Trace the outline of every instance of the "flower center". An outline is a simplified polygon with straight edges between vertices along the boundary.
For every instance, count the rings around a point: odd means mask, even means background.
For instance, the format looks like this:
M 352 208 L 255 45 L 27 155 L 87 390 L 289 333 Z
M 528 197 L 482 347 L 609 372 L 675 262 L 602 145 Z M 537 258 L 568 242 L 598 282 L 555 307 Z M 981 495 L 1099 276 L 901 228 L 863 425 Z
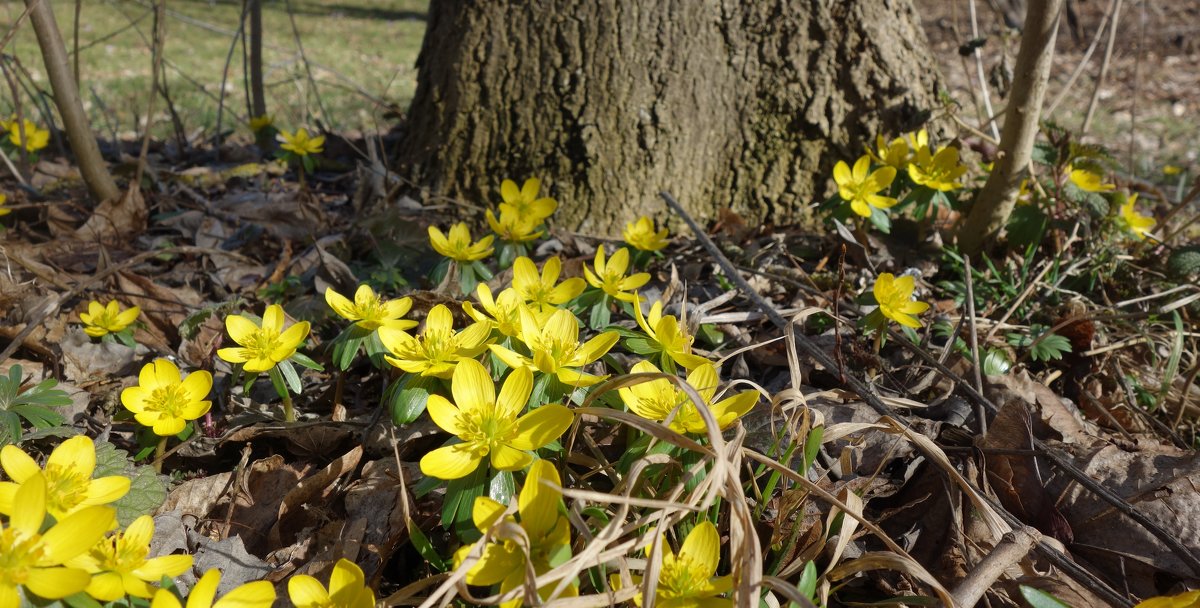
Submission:
M 149 547 L 144 545 L 134 545 L 123 536 L 106 539 L 90 550 L 91 555 L 99 564 L 101 569 L 106 571 L 125 572 L 136 569 L 144 564 L 149 553 Z
M 0 583 L 16 586 L 24 584 L 28 577 L 30 568 L 42 559 L 43 551 L 39 536 L 26 534 L 13 528 L 0 529 Z
M 686 556 L 678 555 L 673 558 L 664 555 L 663 565 L 659 581 L 659 587 L 666 597 L 693 597 L 699 595 L 707 582 L 700 571 L 700 566 Z
M 427 329 L 422 333 L 422 343 L 424 358 L 431 362 L 450 362 L 458 350 L 457 337 L 452 329 Z
M 384 310 L 378 297 L 372 296 L 354 304 L 353 311 L 354 315 L 359 318 L 359 325 L 366 329 L 375 329 L 379 327 L 384 319 Z
M 90 483 L 90 479 L 81 474 L 77 469 L 64 467 L 57 464 L 47 464 L 44 474 L 47 485 L 47 498 L 51 511 L 61 513 L 69 512 L 85 500 Z
M 265 358 L 269 358 L 269 354 L 281 346 L 279 338 L 280 334 L 271 329 L 265 328 L 261 328 L 255 334 L 252 344 L 248 348 L 260 357 Z
M 168 417 L 178 417 L 188 402 L 188 396 L 180 384 L 173 386 L 162 386 L 155 389 L 147 400 L 145 406 L 146 410 L 157 412 Z
M 516 436 L 518 432 L 515 421 L 507 417 L 497 415 L 494 404 L 486 404 L 482 411 L 476 410 L 460 414 L 459 419 L 463 432 L 460 437 L 465 443 L 473 444 L 477 452 L 481 454 L 488 453 L 498 445 L 510 443 Z

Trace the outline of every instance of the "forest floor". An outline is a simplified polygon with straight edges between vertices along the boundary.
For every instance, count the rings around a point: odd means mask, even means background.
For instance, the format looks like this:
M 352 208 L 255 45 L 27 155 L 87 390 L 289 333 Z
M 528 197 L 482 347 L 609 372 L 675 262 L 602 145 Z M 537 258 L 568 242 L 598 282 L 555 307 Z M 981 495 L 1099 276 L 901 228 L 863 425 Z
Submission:
M 87 476 L 131 479 L 129 493 L 114 503 L 121 526 L 154 515 L 152 555 L 191 555 L 192 566 L 170 576 L 184 591 L 211 567 L 222 569 L 222 587 L 267 580 L 282 599 L 301 574 L 326 582 L 342 558 L 354 563 L 386 606 L 492 602 L 526 578 L 525 560 L 493 560 L 507 577 L 461 582 L 471 564 L 457 566 L 471 546 L 486 559 L 530 543 L 539 557 L 528 571 L 573 607 L 632 601 L 644 572 L 649 591 L 719 575 L 710 596 L 728 586 L 752 605 L 970 604 L 974 587 L 992 606 L 1053 606 L 1039 590 L 1072 606 L 1130 605 L 1200 585 L 1200 247 L 1197 246 L 1196 117 L 1200 51 L 1194 43 L 1195 3 L 1134 3 L 1120 19 L 1109 79 L 1099 90 L 1094 129 L 1083 140 L 1057 132 L 1039 148 L 1040 180 L 1010 228 L 1010 246 L 971 260 L 940 244 L 950 211 L 916 218 L 921 201 L 966 200 L 985 174 L 970 166 L 964 187 L 944 198 L 899 175 L 891 193 L 901 198 L 890 235 L 829 222 L 826 233 L 784 227 L 769 232 L 728 216 L 722 226 L 672 237 L 657 253 L 641 250 L 655 239 L 633 227 L 628 235 L 586 238 L 555 225 L 553 215 L 516 267 L 497 241 L 480 260 L 450 264 L 431 227 L 445 231 L 461 218 L 482 239 L 489 227 L 480 208 L 502 213 L 501 202 L 531 206 L 538 197 L 497 190 L 491 201 L 414 201 L 365 133 L 411 93 L 411 62 L 418 46 L 424 3 L 293 3 L 309 60 L 339 66 L 341 76 L 319 74 L 331 128 L 312 173 L 272 158 L 280 151 L 271 131 L 257 140 L 238 109 L 232 132 L 215 151 L 208 138 L 179 144 L 216 123 L 209 92 L 186 101 L 184 136 L 168 126 L 153 140 L 138 194 L 94 214 L 75 169 L 52 148 L 15 164 L 0 181 L 0 437 L 39 461 L 81 432 L 94 440 L 97 465 Z M 208 376 L 210 409 L 161 439 L 132 411 L 164 380 L 145 369 L 162 359 L 198 378 Z M 1075 2 L 1080 34 L 1061 37 L 1051 97 L 1067 91 L 1053 119 L 1077 132 L 1091 95 L 1105 41 L 1072 88 L 1064 87 L 1081 60 L 1105 3 Z M 973 115 L 978 89 L 973 58 L 960 59 L 964 10 L 931 0 L 917 3 L 952 97 Z M 296 97 L 271 97 L 279 128 L 300 124 L 316 105 L 282 3 L 266 3 L 278 92 L 299 88 Z M 507 426 L 476 419 L 480 434 L 519 428 L 525 434 L 493 442 L 484 464 L 451 482 L 430 473 L 479 400 L 515 403 Z M 104 76 L 104 111 L 121 143 L 105 142 L 123 180 L 134 176 L 140 142 L 132 137 L 145 81 L 123 80 L 89 50 L 83 70 Z M 247 323 L 308 329 L 296 353 L 271 349 L 272 372 L 248 373 L 225 348 L 255 345 Z M 235 31 L 239 2 L 171 2 L 185 32 L 189 19 Z M 886 275 L 930 307 L 902 329 L 879 306 Z M 141 3 L 113 2 L 122 11 L 90 22 L 97 32 L 126 35 L 148 26 Z M 988 14 L 982 48 L 985 74 L 1016 53 Z M 369 311 L 363 287 L 397 301 L 391 330 L 356 323 Z M 93 302 L 139 308 L 136 323 L 95 329 Z M 555 464 L 553 473 L 502 466 L 499 443 Z M 646 272 L 638 311 L 615 297 L 631 290 L 593 278 Z M 1128 192 L 1154 220 L 1149 239 L 1120 210 Z M 1117 185 L 1084 191 L 1068 178 L 1083 166 Z M 177 68 L 203 82 L 221 81 L 209 62 Z M 517 517 L 489 527 L 485 495 Z M 4 480 L 30 477 L 7 447 Z M 228 35 L 197 48 L 196 55 L 228 54 Z M 114 44 L 111 53 L 133 62 L 137 44 Z M 82 598 L 38 605 L 96 607 Z M 376 40 L 405 38 L 399 55 Z M 1070 142 L 1107 143 L 1111 156 Z M 608 377 L 592 388 L 575 370 Z M 658 560 L 662 553 L 685 553 L 691 560 Z M 28 31 L 13 40 L 29 53 Z

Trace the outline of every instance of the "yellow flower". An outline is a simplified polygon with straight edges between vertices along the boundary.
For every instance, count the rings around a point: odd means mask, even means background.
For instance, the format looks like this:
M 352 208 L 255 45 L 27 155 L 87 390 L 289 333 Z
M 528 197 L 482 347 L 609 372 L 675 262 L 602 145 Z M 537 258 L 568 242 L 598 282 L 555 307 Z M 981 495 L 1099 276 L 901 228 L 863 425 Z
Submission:
M 298 156 L 302 157 L 312 154 L 318 154 L 322 152 L 325 139 L 323 135 L 312 137 L 304 127 L 297 129 L 294 134 L 285 130 L 280 130 L 276 137 L 281 144 L 280 149 L 291 152 Z
M 6 527 L 0 523 L 0 608 L 16 608 L 22 604 L 19 591 L 22 586 L 27 593 L 46 599 L 59 599 L 84 591 L 92 577 L 84 570 L 61 565 L 89 549 L 115 524 L 115 512 L 111 508 L 99 506 L 87 507 L 57 521 L 53 526 L 43 532 L 47 503 L 47 481 L 39 472 L 22 482 L 14 497 L 14 508 Z
M 365 585 L 365 577 L 361 568 L 352 562 L 343 558 L 338 560 L 331 572 L 328 591 L 315 577 L 304 575 L 295 575 L 288 580 L 288 591 L 289 597 L 296 608 L 372 608 L 376 602 L 373 591 Z
M 484 548 L 482 555 L 466 575 L 466 582 L 471 585 L 490 586 L 499 583 L 501 595 L 524 583 L 527 563 L 532 566 L 535 576 L 540 576 L 564 562 L 571 556 L 570 543 L 570 523 L 559 511 L 561 496 L 561 480 L 553 465 L 547 460 L 537 460 L 531 467 L 518 499 L 519 527 L 524 531 L 528 544 L 528 553 L 513 539 L 500 532 Z M 472 519 L 478 530 L 485 534 L 498 522 L 507 507 L 485 496 L 476 497 L 472 512 Z M 466 544 L 453 555 L 456 569 L 464 562 L 473 547 Z M 538 590 L 542 599 L 546 601 L 559 582 L 551 581 Z M 518 608 L 523 600 L 519 597 L 501 604 L 501 608 Z M 572 597 L 577 595 L 577 588 L 571 583 L 560 597 Z M 507 523 L 518 524 L 510 516 Z
M 331 288 L 327 288 L 325 295 L 326 302 L 338 315 L 354 323 L 363 330 L 373 331 L 381 327 L 387 327 L 399 330 L 406 330 L 419 325 L 416 321 L 401 318 L 412 308 L 412 300 L 408 297 L 384 301 L 368 285 L 364 284 L 357 288 L 352 302 Z
M 626 224 L 623 233 L 623 238 L 626 243 L 637 249 L 645 251 L 657 251 L 663 249 L 669 244 L 668 235 L 668 230 L 664 228 L 656 232 L 654 228 L 654 222 L 647 217 L 641 216 L 636 222 Z
M 7 200 L 7 196 L 0 192 L 0 217 L 11 213 L 11 209 L 9 209 L 4 206 Z
M 572 312 L 564 309 L 557 309 L 543 322 L 527 306 L 520 310 L 522 340 L 532 353 L 532 359 L 496 344 L 489 347 L 495 355 L 512 368 L 535 368 L 543 373 L 556 375 L 559 381 L 570 386 L 591 386 L 604 378 L 584 373 L 580 369 L 595 361 L 609 351 L 619 338 L 619 334 L 614 331 L 603 332 L 584 343 L 580 344 L 578 321 Z
M 150 545 L 154 532 L 154 521 L 149 515 L 142 515 L 130 524 L 125 531 L 100 540 L 88 551 L 68 561 L 67 565 L 85 570 L 93 576 L 86 590 L 91 597 L 103 602 L 113 601 L 126 595 L 149 599 L 154 595 L 155 588 L 146 583 L 159 583 L 163 576 L 176 577 L 191 568 L 193 558 L 189 555 L 170 555 L 148 558 Z
M 431 309 L 425 322 L 425 326 L 418 339 L 398 329 L 384 327 L 379 329 L 380 342 L 395 356 L 384 356 L 390 364 L 407 372 L 443 378 L 450 378 L 457 364 L 465 360 L 473 359 L 485 350 L 491 328 L 487 322 L 475 322 L 457 334 L 453 328 L 453 317 L 448 307 L 440 304 Z
M 273 118 L 270 114 L 250 118 L 249 127 L 252 132 L 257 133 L 274 125 Z
M 1150 598 L 1137 604 L 1134 608 L 1200 608 L 1200 590 L 1186 592 L 1173 596 L 1162 596 Z
M 908 327 L 918 328 L 922 325 L 914 315 L 920 314 L 929 308 L 929 304 L 913 300 L 914 280 L 913 276 L 905 275 L 897 278 L 890 273 L 882 273 L 877 279 L 873 288 L 873 292 L 881 313 L 886 317 Z
M 651 306 L 648 317 L 643 315 L 639 306 L 634 306 L 637 323 L 663 355 L 686 369 L 692 369 L 709 362 L 706 358 L 692 354 L 692 346 L 694 338 L 688 334 L 675 316 L 662 314 L 663 306 L 661 301 L 657 301 Z
M 906 134 L 905 136 L 909 142 L 913 152 L 919 152 L 920 150 L 929 148 L 929 140 L 927 131 L 923 129 L 918 130 L 918 131 Z
M 914 183 L 942 192 L 954 190 L 963 187 L 957 180 L 966 172 L 966 166 L 959 163 L 959 150 L 954 147 L 946 147 L 931 155 L 931 148 L 927 146 L 918 149 L 913 160 L 908 163 L 908 174 Z
M 263 315 L 261 327 L 249 318 L 238 315 L 231 315 L 226 318 L 226 327 L 230 337 L 240 346 L 218 349 L 218 357 L 230 363 L 243 363 L 245 371 L 255 373 L 268 371 L 281 362 L 291 357 L 305 340 L 310 331 L 310 324 L 306 321 L 299 322 L 284 331 L 284 313 L 282 307 L 273 304 L 268 306 Z
M 130 479 L 122 476 L 109 476 L 93 479 L 96 463 L 95 445 L 90 438 L 80 435 L 66 440 L 53 450 L 47 459 L 44 470 L 39 467 L 34 459 L 14 445 L 7 445 L 0 452 L 0 464 L 11 481 L 0 482 L 0 512 L 15 518 L 18 508 L 17 497 L 20 485 L 35 477 L 43 480 L 46 488 L 42 508 L 59 521 L 90 507 L 112 503 L 127 494 L 131 484 Z
M 1115 187 L 1114 183 L 1105 184 L 1101 175 L 1084 169 L 1071 169 L 1069 176 L 1070 182 L 1080 189 L 1086 192 L 1096 193 L 1112 191 Z
M 577 277 L 566 279 L 560 284 L 555 284 L 561 272 L 562 262 L 558 256 L 551 257 L 545 263 L 540 276 L 531 258 L 521 256 L 514 261 L 513 268 L 512 288 L 523 298 L 524 302 L 532 306 L 538 311 L 547 313 L 578 296 L 586 287 L 585 280 Z
M 1177 175 L 1183 172 L 1183 169 L 1179 166 L 1168 164 L 1163 167 L 1163 171 L 1164 175 L 1171 176 Z
M 503 335 L 520 339 L 520 316 L 519 312 L 522 305 L 521 298 L 514 289 L 505 289 L 494 297 L 489 287 L 484 283 L 478 283 L 476 293 L 483 310 L 476 309 L 470 301 L 464 301 L 462 305 L 465 313 L 475 321 L 486 324 L 499 330 Z
M 553 214 L 557 207 L 557 202 L 552 198 L 546 197 L 538 198 L 538 193 L 540 189 L 540 180 L 536 178 L 528 178 L 519 190 L 515 182 L 507 179 L 502 182 L 501 189 L 501 195 L 503 202 L 498 206 L 502 214 L 507 210 L 517 217 L 527 220 L 535 226 Z
M 9 139 L 11 143 L 19 149 L 23 149 L 27 152 L 35 152 L 47 146 L 49 141 L 50 134 L 49 130 L 40 129 L 32 122 L 27 119 L 22 122 L 24 128 L 25 140 L 28 141 L 28 145 L 24 145 L 21 135 L 21 129 L 18 125 L 18 121 L 14 118 L 5 125 L 9 133 Z
M 468 263 L 486 258 L 492 254 L 493 250 L 491 246 L 494 237 L 490 235 L 483 237 L 479 241 L 472 243 L 470 233 L 466 223 L 460 222 L 451 227 L 447 235 L 432 225 L 428 229 L 431 245 L 436 252 L 445 257 L 461 263 Z
M 562 435 L 574 418 L 570 410 L 560 404 L 545 404 L 518 418 L 532 391 L 532 373 L 526 368 L 516 367 L 506 379 L 497 398 L 494 381 L 480 362 L 468 359 L 458 363 L 450 385 L 454 403 L 437 394 L 429 395 L 427 408 L 432 420 L 442 429 L 458 437 L 461 442 L 433 450 L 420 459 L 420 468 L 425 475 L 448 480 L 461 478 L 476 470 L 484 457 L 489 457 L 492 468 L 501 471 L 514 471 L 526 468 L 534 460 L 529 451 L 539 449 Z
M 543 232 L 536 229 L 541 220 L 534 221 L 530 218 L 520 216 L 510 208 L 500 211 L 499 219 L 490 209 L 485 212 L 485 217 L 491 229 L 501 240 L 513 243 L 521 243 L 534 240 L 542 236 Z
M 212 569 L 204 574 L 188 594 L 186 608 L 270 608 L 277 597 L 273 586 L 269 581 L 256 581 L 244 584 L 230 590 L 214 602 L 221 576 L 220 570 Z M 178 598 L 168 590 L 158 589 L 154 596 L 150 608 L 185 608 Z
M 881 190 L 888 188 L 895 178 L 896 170 L 889 166 L 881 167 L 870 173 L 870 157 L 864 156 L 857 160 L 852 171 L 845 161 L 838 161 L 833 170 L 834 179 L 839 189 L 839 196 L 850 204 L 853 212 L 862 217 L 871 217 L 873 208 L 888 209 L 898 203 L 896 199 L 878 194 Z
M 716 608 L 733 607 L 732 599 L 717 597 L 732 590 L 732 576 L 715 577 L 719 560 L 720 540 L 715 527 L 710 521 L 703 521 L 688 534 L 678 554 L 674 553 L 661 536 L 662 562 L 655 588 L 655 605 L 676 608 Z M 640 591 L 634 598 L 634 603 L 639 607 L 643 605 L 643 598 Z M 641 576 L 633 576 L 634 585 L 641 586 Z M 614 586 L 619 586 L 619 579 L 614 575 Z M 648 556 L 651 547 L 646 548 Z
M 674 411 L 675 415 L 670 424 L 670 428 L 679 433 L 705 434 L 708 430 L 694 403 L 687 393 L 665 378 L 659 378 L 618 389 L 618 393 L 628 408 L 636 414 L 650 420 L 663 421 Z M 758 393 L 754 391 L 744 391 L 713 404 L 719 380 L 716 368 L 707 362 L 692 370 L 687 377 L 687 383 L 693 387 L 711 412 L 720 429 L 724 430 L 736 420 L 747 413 L 757 401 Z M 631 373 L 662 373 L 655 365 L 648 361 L 640 361 L 631 368 Z
M 89 302 L 87 313 L 80 313 L 80 318 L 85 325 L 85 333 L 92 337 L 101 337 L 109 333 L 118 333 L 124 330 L 137 319 L 140 314 L 140 307 L 134 306 L 121 312 L 118 302 L 113 300 L 102 306 L 97 300 Z
M 1146 239 L 1150 230 L 1155 226 L 1156 222 L 1152 217 L 1143 215 L 1137 212 L 1135 208 L 1138 195 L 1133 193 L 1127 199 L 1121 210 L 1121 214 L 1131 232 L 1139 239 Z
M 178 434 L 184 429 L 187 421 L 194 420 L 206 414 L 211 409 L 211 401 L 205 400 L 211 390 L 213 382 L 211 372 L 200 370 L 190 373 L 186 379 L 181 379 L 180 369 L 168 359 L 157 359 L 143 367 L 139 375 L 139 385 L 126 388 L 121 392 L 121 400 L 126 409 L 133 413 L 138 423 L 151 428 L 156 435 L 166 437 Z
M 907 165 L 910 152 L 909 145 L 903 137 L 898 137 L 886 144 L 883 135 L 877 135 L 876 148 L 866 147 L 866 151 L 872 160 L 877 164 L 889 166 L 898 171 L 904 169 Z
M 604 246 L 599 245 L 594 261 L 594 270 L 584 265 L 584 272 L 587 282 L 594 287 L 601 289 L 610 296 L 620 301 L 633 302 L 641 301 L 633 292 L 647 283 L 651 276 L 647 273 L 637 273 L 626 277 L 629 268 L 630 256 L 629 251 L 624 248 L 619 249 L 606 261 Z

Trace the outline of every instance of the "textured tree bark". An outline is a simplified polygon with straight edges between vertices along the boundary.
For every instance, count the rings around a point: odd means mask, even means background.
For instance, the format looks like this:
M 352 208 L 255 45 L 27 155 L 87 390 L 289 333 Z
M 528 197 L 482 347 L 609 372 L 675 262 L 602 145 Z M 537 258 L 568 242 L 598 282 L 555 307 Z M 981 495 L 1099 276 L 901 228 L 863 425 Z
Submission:
M 1015 206 L 1021 179 L 1026 175 L 1034 143 L 1039 130 L 1039 119 L 1053 58 L 1054 47 L 1063 0 L 1045 0 L 1031 3 L 1027 11 L 1014 72 L 1014 79 L 1005 116 L 999 151 L 993 168 L 958 234 L 958 243 L 963 253 L 976 254 L 986 242 L 995 238 L 1005 226 Z
M 84 180 L 93 199 L 98 203 L 117 199 L 120 193 L 104 162 L 84 111 L 68 59 L 64 43 L 54 17 L 49 0 L 26 0 L 26 5 L 31 7 L 30 16 L 54 95 L 56 105 L 62 118 L 66 134 Z
M 411 176 L 434 193 L 492 204 L 498 201 L 498 184 L 504 179 L 538 176 L 562 205 L 554 220 L 584 232 L 609 233 L 638 214 L 667 215 L 656 193 L 668 189 L 695 217 L 712 219 L 723 206 L 754 220 L 785 222 L 802 218 L 808 205 L 824 195 L 833 163 L 859 156 L 877 132 L 911 128 L 925 119 L 934 103 L 938 77 L 910 0 L 859 0 L 852 2 L 773 0 L 578 0 L 502 1 L 440 0 L 432 3 L 420 59 L 418 85 L 398 158 Z

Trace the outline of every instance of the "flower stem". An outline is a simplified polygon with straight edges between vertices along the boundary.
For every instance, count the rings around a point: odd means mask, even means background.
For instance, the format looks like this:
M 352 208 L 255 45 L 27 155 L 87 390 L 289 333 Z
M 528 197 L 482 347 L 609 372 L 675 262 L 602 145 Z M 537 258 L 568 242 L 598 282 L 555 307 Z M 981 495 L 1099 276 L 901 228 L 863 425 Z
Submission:
M 161 436 L 155 450 L 155 458 L 153 465 L 156 473 L 161 473 L 168 437 L 166 436 Z
M 293 405 L 293 401 L 289 392 L 285 391 L 282 396 L 284 407 L 284 420 L 287 422 L 295 422 L 296 420 Z

